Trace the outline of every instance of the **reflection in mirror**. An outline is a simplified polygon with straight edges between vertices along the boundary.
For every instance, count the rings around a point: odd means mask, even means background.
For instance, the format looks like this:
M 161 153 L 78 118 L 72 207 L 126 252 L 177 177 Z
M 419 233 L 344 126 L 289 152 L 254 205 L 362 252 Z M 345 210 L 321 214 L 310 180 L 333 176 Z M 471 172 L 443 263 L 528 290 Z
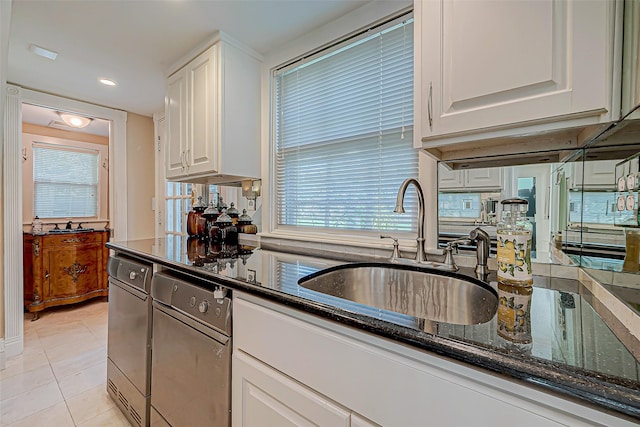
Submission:
M 443 246 L 447 242 L 467 235 L 471 229 L 480 226 L 492 236 L 491 256 L 495 256 L 495 224 L 501 219 L 501 200 L 512 197 L 522 197 L 529 201 L 527 216 L 534 225 L 534 238 L 532 258 L 536 263 L 547 262 L 582 266 L 588 268 L 618 272 L 637 272 L 640 268 L 640 231 L 638 220 L 638 190 L 640 178 L 638 170 L 640 147 L 640 119 L 630 119 L 638 105 L 621 120 L 610 125 L 584 147 L 565 155 L 562 162 L 551 163 L 549 159 L 558 160 L 555 156 L 529 158 L 539 163 L 512 166 L 464 169 L 464 164 L 456 164 L 454 170 L 446 163 L 439 163 L 438 176 L 439 245 Z M 618 188 L 618 181 L 623 176 L 625 180 L 624 192 Z M 626 182 L 634 176 L 634 187 L 630 190 Z M 638 257 L 632 254 L 635 247 L 639 251 Z M 472 247 L 460 247 L 464 250 L 476 250 Z
M 459 170 L 452 170 L 444 163 L 439 164 L 439 186 L 438 201 L 439 223 L 439 243 L 442 247 L 449 241 L 458 239 L 467 235 L 472 229 L 479 226 L 489 234 L 492 240 L 490 254 L 495 257 L 496 249 L 496 224 L 500 221 L 502 212 L 501 200 L 516 197 L 524 198 L 528 201 L 527 218 L 533 225 L 532 258 L 538 262 L 550 262 L 552 258 L 549 249 L 552 235 L 558 227 L 557 222 L 550 213 L 558 211 L 556 190 L 551 184 L 552 173 L 560 164 L 543 162 L 539 164 Z M 461 246 L 460 250 L 476 250 L 471 246 Z
M 623 273 L 638 273 L 640 257 L 640 235 L 638 228 L 638 155 L 640 151 L 640 119 L 629 119 L 640 106 L 636 106 L 619 122 L 615 123 L 584 148 L 580 161 L 582 173 L 582 190 L 578 192 L 581 197 L 581 203 L 575 205 L 581 210 L 573 219 L 569 216 L 570 228 L 580 232 L 572 236 L 574 240 L 579 242 L 579 250 L 569 250 L 570 255 L 585 268 Z

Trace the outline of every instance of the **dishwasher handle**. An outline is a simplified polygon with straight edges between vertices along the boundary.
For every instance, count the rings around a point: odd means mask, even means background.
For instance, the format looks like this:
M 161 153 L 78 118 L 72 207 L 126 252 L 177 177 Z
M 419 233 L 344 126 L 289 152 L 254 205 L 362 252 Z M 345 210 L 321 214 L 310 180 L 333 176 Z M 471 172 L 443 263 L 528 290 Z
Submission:
M 153 300 L 152 304 L 153 310 L 159 310 L 177 321 L 179 321 L 188 326 L 211 338 L 223 346 L 229 345 L 231 341 L 230 336 L 223 333 L 198 321 L 187 314 L 157 302 Z

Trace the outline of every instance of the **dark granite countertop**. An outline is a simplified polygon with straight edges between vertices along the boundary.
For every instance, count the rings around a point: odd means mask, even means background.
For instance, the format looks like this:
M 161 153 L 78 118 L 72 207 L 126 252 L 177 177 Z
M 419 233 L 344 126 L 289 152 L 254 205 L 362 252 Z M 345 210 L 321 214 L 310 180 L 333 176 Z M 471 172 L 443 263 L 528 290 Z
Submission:
M 219 257 L 207 256 L 203 246 L 195 240 L 177 236 L 163 238 L 107 243 L 108 248 L 158 263 L 184 274 L 212 280 L 231 288 L 247 292 L 375 334 L 504 375 L 511 377 L 613 413 L 640 421 L 640 343 L 579 281 L 535 276 L 531 300 L 531 325 L 526 332 L 530 339 L 529 343 L 518 343 L 499 334 L 497 314 L 488 322 L 476 325 L 459 325 L 430 321 L 358 304 L 307 289 L 298 285 L 298 279 L 314 272 L 347 262 L 343 260 L 308 256 L 299 254 L 241 246 L 238 255 Z M 489 282 L 492 287 L 497 288 L 496 282 Z

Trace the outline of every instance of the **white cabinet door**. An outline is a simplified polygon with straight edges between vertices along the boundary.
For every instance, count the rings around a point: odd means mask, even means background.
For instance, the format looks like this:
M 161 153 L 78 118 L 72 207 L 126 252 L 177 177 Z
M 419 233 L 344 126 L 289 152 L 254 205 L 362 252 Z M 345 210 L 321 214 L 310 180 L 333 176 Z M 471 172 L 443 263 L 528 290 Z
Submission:
M 579 189 L 583 188 L 588 190 L 593 189 L 612 190 L 616 190 L 615 171 L 617 160 L 591 160 L 589 161 L 573 163 L 572 183 L 571 187 L 575 189 Z
M 217 104 L 218 90 L 217 85 L 218 79 L 217 75 L 218 45 L 214 45 L 193 60 L 185 67 L 187 79 L 189 115 L 188 124 L 188 143 L 185 157 L 189 174 L 198 174 L 204 172 L 217 172 L 217 163 L 216 165 L 218 146 L 217 135 L 218 113 L 216 108 Z
M 479 169 L 471 169 L 466 171 L 466 186 L 470 188 L 497 189 L 502 189 L 502 168 L 481 168 Z
M 233 392 L 232 425 L 238 427 L 259 427 L 270 426 L 287 427 L 306 426 L 349 427 L 351 416 L 350 412 L 338 406 L 329 400 L 240 351 L 235 351 L 232 364 Z
M 416 0 L 416 19 L 420 20 L 416 49 L 420 49 L 421 79 L 419 93 L 421 108 L 420 127 L 424 142 L 445 135 L 476 134 L 498 129 L 521 128 L 530 125 L 580 118 L 591 118 L 589 124 L 611 120 L 614 23 L 616 2 L 604 0 L 585 1 L 577 0 L 555 1 L 522 0 L 516 1 Z
M 165 150 L 166 154 L 165 160 L 166 166 L 166 178 L 168 179 L 186 174 L 186 165 L 184 157 L 187 141 L 187 90 L 186 73 L 182 70 L 170 76 L 167 82 L 165 116 L 167 145 Z
M 438 169 L 438 186 L 440 190 L 445 189 L 459 189 L 463 187 L 465 183 L 465 178 L 464 171 L 460 170 L 451 170 L 447 168 L 447 167 L 440 163 Z
M 502 177 L 502 168 L 485 168 L 465 170 L 450 170 L 441 163 L 438 169 L 438 186 L 439 190 L 471 190 L 499 191 L 503 188 Z

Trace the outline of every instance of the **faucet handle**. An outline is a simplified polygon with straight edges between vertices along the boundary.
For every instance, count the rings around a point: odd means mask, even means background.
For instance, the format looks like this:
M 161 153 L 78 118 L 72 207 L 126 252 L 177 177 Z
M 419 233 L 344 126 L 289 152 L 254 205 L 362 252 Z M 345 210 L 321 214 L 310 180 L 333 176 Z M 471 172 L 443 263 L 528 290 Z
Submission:
M 396 259 L 400 258 L 399 246 L 398 239 L 392 236 L 386 235 L 380 235 L 380 239 L 386 239 L 384 238 L 392 239 L 393 241 L 393 252 L 390 258 L 391 261 L 394 261 Z
M 457 255 L 458 251 L 458 247 L 459 241 L 453 241 L 446 244 L 445 250 L 445 256 L 443 262 L 447 270 L 452 271 L 456 271 L 459 269 L 454 260 L 453 255 L 454 249 Z

